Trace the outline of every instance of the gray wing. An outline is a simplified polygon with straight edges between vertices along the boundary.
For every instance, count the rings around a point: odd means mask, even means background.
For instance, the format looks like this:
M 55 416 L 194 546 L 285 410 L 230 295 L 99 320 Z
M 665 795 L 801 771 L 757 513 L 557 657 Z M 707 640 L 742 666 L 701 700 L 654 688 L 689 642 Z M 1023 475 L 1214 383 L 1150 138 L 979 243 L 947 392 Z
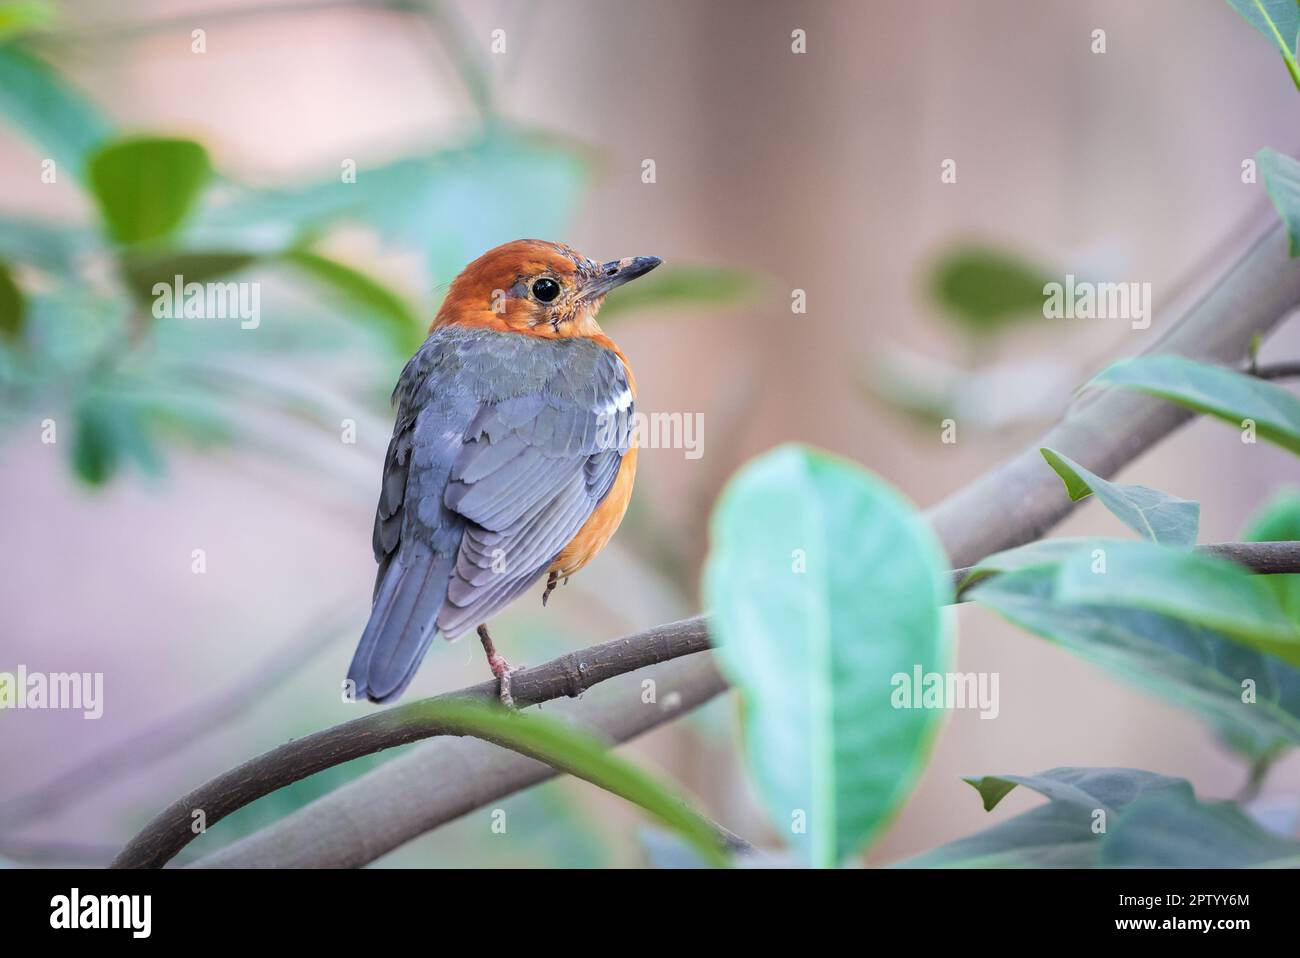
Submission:
M 515 334 L 449 330 L 434 334 L 408 365 L 395 393 L 400 399 L 396 426 L 387 453 L 372 539 L 378 568 L 372 614 L 348 673 L 359 693 L 378 701 L 394 698 L 407 686 L 437 631 L 452 639 L 483 622 L 537 580 L 609 492 L 630 440 L 632 405 L 625 371 L 617 355 L 585 340 L 537 340 Z
M 471 426 L 465 444 L 452 469 L 444 500 L 447 508 L 468 520 L 445 601 L 437 617 L 438 628 L 451 639 L 485 621 L 535 582 L 570 542 L 611 489 L 630 441 L 632 398 L 623 365 L 613 353 L 603 349 L 576 370 L 568 367 L 540 393 L 520 396 L 482 407 Z

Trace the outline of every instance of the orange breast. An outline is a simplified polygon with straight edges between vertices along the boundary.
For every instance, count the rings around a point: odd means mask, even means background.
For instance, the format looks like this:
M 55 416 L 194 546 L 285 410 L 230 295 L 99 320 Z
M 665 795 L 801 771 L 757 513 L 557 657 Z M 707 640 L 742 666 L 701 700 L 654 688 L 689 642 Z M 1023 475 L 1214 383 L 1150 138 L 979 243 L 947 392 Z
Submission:
M 617 529 L 626 511 L 632 492 L 636 470 L 637 448 L 632 446 L 625 454 L 611 490 L 575 536 L 557 557 L 548 571 L 554 572 L 563 577 L 570 576 L 588 563 L 605 545 Z

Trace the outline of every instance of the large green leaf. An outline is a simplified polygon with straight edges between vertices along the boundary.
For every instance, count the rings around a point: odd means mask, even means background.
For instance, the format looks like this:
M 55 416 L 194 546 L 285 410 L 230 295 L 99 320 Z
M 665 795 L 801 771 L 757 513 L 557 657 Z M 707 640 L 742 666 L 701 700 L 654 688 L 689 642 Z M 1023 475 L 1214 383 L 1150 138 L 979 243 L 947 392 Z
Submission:
M 989 334 L 1016 322 L 1043 320 L 1044 288 L 1052 280 L 1048 273 L 1017 255 L 993 248 L 973 245 L 958 247 L 943 254 L 931 265 L 928 281 L 931 296 L 947 317 L 957 325 L 974 334 Z
M 1056 579 L 1056 600 L 1061 603 L 1118 606 L 1153 611 L 1215 630 L 1295 665 L 1300 665 L 1300 629 L 1283 612 L 1272 589 L 1258 576 L 1229 561 L 1208 554 L 1173 549 L 1143 542 L 1117 541 L 1106 547 L 1100 562 L 1089 555 L 1071 556 L 1062 561 Z
M 415 311 L 401 296 L 368 275 L 341 262 L 307 250 L 294 250 L 285 255 L 286 261 L 301 269 L 321 287 L 364 315 L 374 319 L 397 353 L 404 358 L 410 356 L 426 338 L 426 325 Z
M 636 766 L 614 754 L 606 744 L 587 733 L 542 715 L 517 713 L 468 701 L 441 700 L 428 702 L 420 708 L 427 717 L 448 722 L 460 734 L 468 734 L 501 744 L 596 785 L 639 806 L 668 828 L 686 840 L 709 863 L 724 866 L 727 862 L 720 837 L 708 820 L 693 810 L 672 790 Z
M 1027 630 L 1052 641 L 1127 682 L 1161 696 L 1180 707 L 1195 709 L 1214 721 L 1244 726 L 1265 742 L 1282 739 L 1300 743 L 1300 670 L 1211 629 L 1137 607 L 1061 603 L 1056 596 L 1057 565 L 1039 565 L 1001 574 L 980 582 L 970 590 L 970 598 Z M 1244 701 L 1246 688 L 1254 691 L 1254 701 Z M 1093 542 L 1086 543 L 1084 556 L 1090 556 Z
M 208 153 L 199 143 L 190 140 L 153 137 L 134 137 L 110 142 L 94 153 L 89 162 L 89 181 L 110 235 L 118 243 L 129 244 L 163 238 L 177 229 L 195 205 L 212 172 Z
M 618 295 L 610 297 L 601 308 L 600 319 L 603 323 L 626 312 L 650 308 L 734 305 L 743 302 L 754 294 L 756 284 L 749 275 L 741 271 L 687 266 L 671 266 L 641 279 L 619 291 Z
M 1193 795 L 1188 782 L 1136 769 L 1062 767 L 1031 776 L 1002 775 L 966 780 L 979 791 L 986 811 L 991 810 L 1018 784 L 1037 791 L 1051 800 L 1047 804 L 968 837 L 947 844 L 900 863 L 904 867 L 1089 867 L 1098 865 L 1102 827 L 1110 831 L 1129 806 L 1149 796 L 1169 794 Z
M 1228 0 L 1229 4 L 1249 23 L 1273 44 L 1281 54 L 1295 85 L 1300 89 L 1300 66 L 1296 59 L 1297 39 L 1300 34 L 1300 17 L 1296 0 Z
M 92 103 L 62 80 L 54 69 L 15 42 L 0 45 L 0 114 L 28 137 L 61 168 L 80 178 L 84 178 L 88 156 L 110 136 L 111 126 Z
M 1099 864 L 1110 867 L 1227 868 L 1257 867 L 1300 867 L 1300 843 L 1265 830 L 1231 802 L 1198 802 L 1193 795 L 1184 790 L 1170 790 L 1145 796 L 1123 812 L 1101 841 Z
M 1257 154 L 1258 168 L 1264 180 L 1266 191 L 1280 218 L 1287 228 L 1290 255 L 1294 258 L 1300 251 L 1300 162 L 1286 155 L 1264 147 Z
M 910 792 L 942 713 L 939 709 L 911 707 L 899 696 L 915 671 L 945 673 L 953 663 L 942 606 L 951 596 L 943 554 L 924 520 L 892 489 L 854 464 L 790 444 L 774 450 L 744 467 L 725 489 L 711 520 L 711 549 L 704 574 L 704 594 L 713 614 L 720 666 L 742 695 L 747 761 L 764 809 L 805 860 L 819 866 L 832 866 L 863 848 Z
M 1195 544 L 1199 526 L 1200 503 L 1183 499 L 1139 485 L 1124 485 L 1108 482 L 1055 450 L 1044 447 L 1039 450 L 1047 462 L 1062 479 L 1071 500 L 1078 501 L 1092 494 L 1129 528 L 1151 541 L 1178 546 Z
M 1248 419 L 1254 421 L 1258 435 L 1294 452 L 1300 453 L 1300 400 L 1284 388 L 1269 382 L 1225 368 L 1201 363 L 1175 355 L 1151 355 L 1122 360 L 1104 370 L 1091 381 L 1091 385 L 1116 386 L 1154 395 L 1221 419 L 1239 427 Z

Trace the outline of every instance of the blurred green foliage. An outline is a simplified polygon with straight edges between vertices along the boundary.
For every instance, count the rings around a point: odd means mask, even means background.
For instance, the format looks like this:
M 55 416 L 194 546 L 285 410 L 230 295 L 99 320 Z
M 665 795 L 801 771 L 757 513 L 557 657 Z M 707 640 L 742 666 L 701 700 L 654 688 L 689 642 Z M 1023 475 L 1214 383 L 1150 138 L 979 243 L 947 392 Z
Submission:
M 1018 255 L 991 246 L 961 245 L 941 254 L 931 265 L 927 283 L 930 294 L 944 317 L 965 334 L 976 337 L 993 335 L 1014 324 L 1043 320 L 1044 286 L 1053 280 L 1047 271 L 1032 264 Z
M 163 239 L 173 233 L 191 211 L 212 174 L 211 163 L 206 150 L 199 144 L 189 140 L 157 137 L 135 137 L 108 142 L 92 153 L 88 161 L 88 181 L 109 235 L 114 242 L 129 244 Z
M 215 171 L 204 144 L 152 133 L 121 136 L 101 109 L 28 48 L 13 41 L 0 45 L 0 120 L 32 142 L 47 161 L 40 174 L 56 179 L 67 172 L 83 185 L 99 214 L 97 223 L 83 225 L 0 216 L 0 346 L 0 383 L 9 422 L 53 403 L 70 411 L 74 433 L 70 461 L 77 475 L 91 485 L 104 484 L 130 462 L 156 475 L 166 459 L 162 444 L 173 437 L 201 443 L 250 437 L 257 429 L 231 371 L 262 382 L 262 412 L 303 420 L 320 433 L 337 429 L 339 399 L 381 407 L 402 363 L 420 344 L 437 303 L 433 294 L 482 251 L 520 236 L 562 238 L 591 178 L 589 151 L 577 144 L 520 127 L 492 114 L 467 144 L 419 150 L 375 166 L 357 168 L 351 161 L 290 188 L 253 189 Z M 158 283 L 170 289 L 178 275 L 186 284 L 266 283 L 265 323 L 178 319 L 155 308 Z M 417 250 L 424 263 L 423 293 L 414 296 L 325 250 L 335 231 L 360 225 L 376 236 L 383 251 Z M 739 273 L 687 268 L 621 305 L 623 311 L 665 303 L 713 306 L 740 301 L 751 286 Z M 327 387 L 311 382 L 309 357 L 346 350 L 363 375 Z M 39 21 L 38 11 L 5 10 L 15 27 Z M 296 377 L 257 368 L 288 362 L 301 367 Z

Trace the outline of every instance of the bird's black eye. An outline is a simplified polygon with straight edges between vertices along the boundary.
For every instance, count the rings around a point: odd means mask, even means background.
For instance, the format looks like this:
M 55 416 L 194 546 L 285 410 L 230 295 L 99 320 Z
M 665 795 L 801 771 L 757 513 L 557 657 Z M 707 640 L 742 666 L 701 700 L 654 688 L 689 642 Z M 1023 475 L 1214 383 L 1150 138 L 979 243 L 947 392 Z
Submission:
M 551 303 L 557 298 L 560 292 L 560 286 L 555 280 L 548 278 L 541 278 L 534 281 L 531 288 L 534 296 L 540 301 L 544 303 Z

